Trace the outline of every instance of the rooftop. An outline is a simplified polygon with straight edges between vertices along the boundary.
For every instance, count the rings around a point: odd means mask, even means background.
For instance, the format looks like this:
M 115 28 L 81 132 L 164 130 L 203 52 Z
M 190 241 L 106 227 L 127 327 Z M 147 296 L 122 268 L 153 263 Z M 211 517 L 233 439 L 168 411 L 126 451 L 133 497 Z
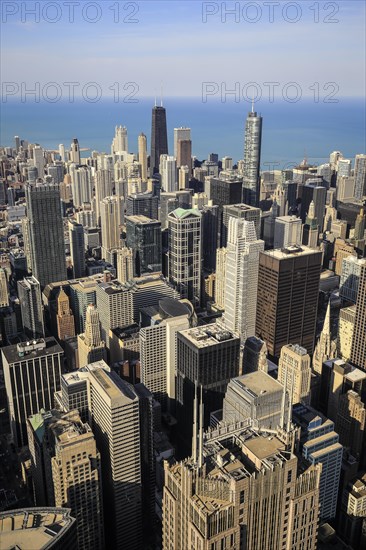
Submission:
M 317 255 L 321 254 L 321 252 L 317 250 L 308 247 L 303 245 L 301 246 L 290 246 L 285 249 L 278 249 L 261 252 L 261 254 L 264 254 L 278 260 L 290 259 L 293 257 L 295 257 L 318 254 Z
M 220 327 L 220 326 L 214 323 L 200 327 L 192 328 L 181 331 L 178 333 L 194 344 L 197 348 L 202 348 L 214 345 L 218 345 L 226 341 L 231 340 L 240 340 L 229 331 Z
M 230 385 L 236 386 L 239 391 L 245 392 L 249 392 L 252 397 L 257 397 L 264 394 L 279 393 L 277 392 L 283 393 L 283 387 L 281 384 L 263 371 L 259 370 L 258 371 L 246 374 L 231 380 Z
M 155 224 L 160 224 L 159 220 L 149 218 L 149 217 L 142 215 L 126 215 L 125 219 L 126 221 L 130 221 L 135 224 L 146 225 L 154 223 Z
M 10 364 L 36 358 L 54 354 L 63 354 L 63 350 L 54 337 L 48 337 L 48 338 L 31 341 L 4 347 L 2 349 L 3 355 L 8 363 Z M 29 348 L 29 352 L 27 352 L 27 348 Z

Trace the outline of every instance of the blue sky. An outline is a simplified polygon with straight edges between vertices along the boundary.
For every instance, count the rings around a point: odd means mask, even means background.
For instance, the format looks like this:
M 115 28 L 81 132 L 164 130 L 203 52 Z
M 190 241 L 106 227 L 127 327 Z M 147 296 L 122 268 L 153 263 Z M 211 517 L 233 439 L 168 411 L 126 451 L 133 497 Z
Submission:
M 51 81 L 58 82 L 66 95 L 65 82 L 98 82 L 105 96 L 114 94 L 109 88 L 117 81 L 121 87 L 127 82 L 137 82 L 140 96 L 154 96 L 163 82 L 165 96 L 201 96 L 202 82 L 225 83 L 226 89 L 232 89 L 238 81 L 241 90 L 248 82 L 256 82 L 267 93 L 264 82 L 279 82 L 279 91 L 287 82 L 295 82 L 301 87 L 304 96 L 312 96 L 313 92 L 309 88 L 317 81 L 321 87 L 332 81 L 339 86 L 338 96 L 362 97 L 365 93 L 365 5 L 364 1 L 316 2 L 303 0 L 296 2 L 273 2 L 274 21 L 270 23 L 270 2 L 251 2 L 252 8 L 245 2 L 158 1 L 124 2 L 109 1 L 97 2 L 75 1 L 75 21 L 69 23 L 69 8 L 65 2 L 7 2 L 2 0 L 1 77 L 3 82 L 25 83 L 31 88 L 34 82 L 46 83 Z M 228 15 L 225 23 L 222 3 L 228 9 L 241 8 L 235 15 Z M 91 20 L 99 13 L 101 19 L 95 23 L 89 22 L 81 14 L 86 4 L 90 5 L 84 15 Z M 39 4 L 39 21 L 26 10 L 37 9 Z M 49 21 L 57 16 L 62 16 L 55 24 Z M 119 7 L 119 22 L 113 22 Z M 216 12 L 207 16 L 204 24 L 203 19 L 206 12 Z M 316 5 L 320 6 L 318 14 L 314 11 Z M 288 22 L 298 17 L 298 22 Z

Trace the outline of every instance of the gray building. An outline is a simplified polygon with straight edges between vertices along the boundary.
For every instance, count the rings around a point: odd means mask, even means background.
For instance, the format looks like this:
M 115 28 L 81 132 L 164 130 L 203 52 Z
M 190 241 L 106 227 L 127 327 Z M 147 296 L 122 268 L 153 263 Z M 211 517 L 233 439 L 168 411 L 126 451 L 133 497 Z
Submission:
M 253 221 L 255 226 L 257 237 L 259 240 L 260 236 L 261 212 L 260 208 L 255 207 L 242 203 L 236 204 L 229 204 L 223 206 L 223 214 L 221 236 L 221 246 L 226 247 L 227 243 L 229 220 L 230 217 L 233 217 L 247 220 L 248 221 Z
M 39 282 L 33 277 L 27 277 L 17 283 L 19 302 L 20 302 L 23 330 L 26 337 L 32 339 L 42 338 L 45 336 L 42 300 L 40 286 Z
M 146 273 L 157 272 L 161 272 L 162 266 L 162 253 L 161 224 L 159 221 L 148 218 L 142 215 L 126 216 L 126 243 L 127 247 L 133 250 L 134 256 L 134 275 L 138 277 Z
M 249 112 L 246 121 L 245 132 L 243 178 L 243 202 L 252 206 L 258 206 L 260 198 L 260 169 L 261 149 L 262 127 L 262 117 L 255 112 L 253 107 L 251 112 Z
M 85 250 L 84 227 L 80 224 L 72 220 L 70 220 L 68 225 L 69 229 L 69 233 L 70 251 L 72 261 L 73 271 L 73 278 L 82 278 L 85 274 Z
M 154 220 L 158 220 L 158 211 L 159 199 L 151 193 L 139 193 L 128 196 L 126 202 L 126 215 L 129 216 L 142 215 Z

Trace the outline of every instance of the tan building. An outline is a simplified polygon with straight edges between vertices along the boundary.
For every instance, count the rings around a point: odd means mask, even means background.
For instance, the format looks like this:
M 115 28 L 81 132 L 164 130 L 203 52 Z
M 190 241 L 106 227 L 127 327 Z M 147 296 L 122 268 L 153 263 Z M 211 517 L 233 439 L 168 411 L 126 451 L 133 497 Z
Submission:
M 344 541 L 355 549 L 357 548 L 361 549 L 366 547 L 366 473 L 364 475 L 354 479 L 350 482 L 343 492 L 340 516 L 339 521 L 339 525 L 337 525 L 337 531 L 341 536 Z
M 111 196 L 103 199 L 100 203 L 101 230 L 102 246 L 104 250 L 108 250 L 116 248 L 120 248 L 120 240 L 121 224 L 123 223 L 124 213 L 124 202 L 123 197 L 117 196 Z
M 366 261 L 362 266 L 360 276 L 357 297 L 354 329 L 351 352 L 351 362 L 358 367 L 366 371 L 366 329 L 365 331 L 366 323 Z
M 6 272 L 3 268 L 0 268 L 0 308 L 9 306 L 9 301 L 8 284 Z
M 74 318 L 69 302 L 69 298 L 65 292 L 61 286 L 61 288 L 57 300 L 57 315 L 56 319 L 57 323 L 57 333 L 59 340 L 64 340 L 75 336 L 75 327 Z
M 311 374 L 310 357 L 307 353 L 306 349 L 298 345 L 290 344 L 282 347 L 279 361 L 278 376 L 278 381 L 284 386 L 291 397 L 293 404 L 300 403 L 310 404 L 310 392 Z
M 141 178 L 143 182 L 147 181 L 147 139 L 145 134 L 141 133 L 138 137 L 138 156 L 139 162 L 141 165 Z
M 345 361 L 349 361 L 351 355 L 353 334 L 354 330 L 356 310 L 356 305 L 340 309 L 338 332 L 338 339 L 337 337 L 338 352 L 339 356 Z
M 248 548 L 254 550 L 314 550 L 317 546 L 317 536 L 319 505 L 319 483 L 322 465 L 311 466 L 298 472 L 298 460 L 280 434 L 263 434 L 243 425 L 235 429 L 220 425 L 217 429 L 201 436 L 198 455 L 172 465 L 165 462 L 165 483 L 163 497 L 163 550 L 211 550 Z
M 349 244 L 343 239 L 337 238 L 335 242 L 334 249 L 334 255 L 336 259 L 335 271 L 336 275 L 340 276 L 342 272 L 342 265 L 343 259 L 349 256 L 355 256 L 357 259 L 357 254 L 353 246 Z
M 359 461 L 362 451 L 364 436 L 366 413 L 365 406 L 360 397 L 355 391 L 351 390 L 339 398 L 338 410 L 336 419 L 335 430 L 339 435 L 341 444 L 345 447 L 349 449 L 352 456 L 353 456 Z
M 216 263 L 216 270 L 215 293 L 215 303 L 218 308 L 223 310 L 225 303 L 225 296 L 226 274 L 226 268 L 227 248 L 221 248 L 217 250 Z
M 96 308 L 92 303 L 87 308 L 86 313 L 85 332 L 78 335 L 78 355 L 79 367 L 81 368 L 89 364 L 104 359 L 105 361 L 107 355 L 105 343 L 102 339 L 101 332 L 101 328 L 98 310 Z
M 117 277 L 119 282 L 122 283 L 129 281 L 133 278 L 134 274 L 133 263 L 133 250 L 124 246 L 122 249 L 118 250 L 117 255 Z

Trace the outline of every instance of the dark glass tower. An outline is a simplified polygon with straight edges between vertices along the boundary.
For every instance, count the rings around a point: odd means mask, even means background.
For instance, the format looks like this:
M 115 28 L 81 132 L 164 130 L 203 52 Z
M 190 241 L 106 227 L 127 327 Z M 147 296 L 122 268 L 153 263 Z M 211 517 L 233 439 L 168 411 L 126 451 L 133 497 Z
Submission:
M 244 158 L 243 196 L 243 203 L 253 206 L 259 206 L 260 188 L 260 166 L 261 148 L 262 126 L 262 117 L 255 112 L 253 107 L 251 112 L 249 112 L 246 120 L 245 135 Z
M 150 171 L 150 177 L 155 173 L 159 172 L 160 155 L 164 154 L 168 154 L 167 128 L 166 119 L 166 111 L 164 107 L 154 105 L 152 112 L 152 121 L 151 144 Z

